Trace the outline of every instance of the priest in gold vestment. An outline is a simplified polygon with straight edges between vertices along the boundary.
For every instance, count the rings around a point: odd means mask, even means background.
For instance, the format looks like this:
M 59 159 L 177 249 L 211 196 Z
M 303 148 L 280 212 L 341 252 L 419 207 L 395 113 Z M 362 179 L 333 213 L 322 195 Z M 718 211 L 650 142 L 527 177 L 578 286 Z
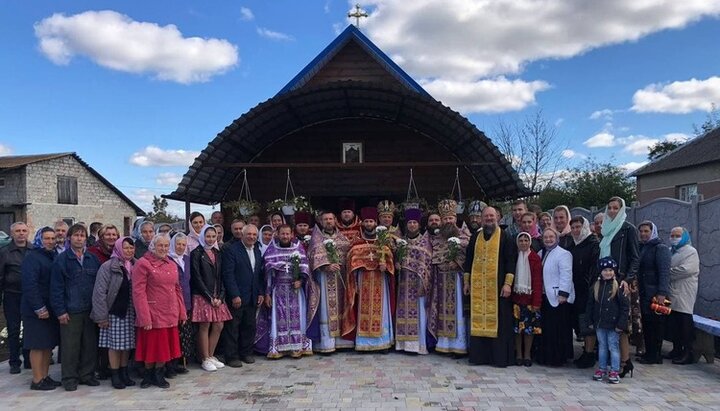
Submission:
M 490 365 L 501 367 L 514 363 L 513 328 L 513 316 L 511 295 L 517 258 L 517 250 L 514 240 L 498 226 L 498 212 L 492 207 L 485 207 L 482 212 L 482 229 L 475 232 L 471 238 L 466 253 L 464 281 L 464 294 L 470 296 L 470 335 L 468 347 L 470 363 L 474 365 Z

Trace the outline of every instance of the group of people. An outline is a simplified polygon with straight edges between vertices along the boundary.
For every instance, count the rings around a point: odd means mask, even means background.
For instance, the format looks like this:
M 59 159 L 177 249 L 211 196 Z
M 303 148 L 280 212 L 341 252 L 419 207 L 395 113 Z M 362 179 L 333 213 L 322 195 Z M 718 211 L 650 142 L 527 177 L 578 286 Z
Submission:
M 446 354 L 455 357 L 468 356 L 470 364 L 531 366 L 533 362 L 560 367 L 573 357 L 573 334 L 584 341 L 583 354 L 574 361 L 579 368 L 591 368 L 600 359 L 593 379 L 616 383 L 634 368 L 629 352 L 632 343 L 644 364 L 662 363 L 662 340 L 672 338 L 675 347 L 668 355 L 678 365 L 692 362 L 693 312 L 700 264 L 687 229 L 673 228 L 667 247 L 650 220 L 635 227 L 626 220 L 624 200 L 613 196 L 593 224 L 560 205 L 547 214 L 520 200 L 513 202 L 510 222 L 502 224 L 500 209 L 477 202 L 470 204 L 465 222 L 458 219 L 456 201 L 443 199 L 432 212 L 407 203 L 401 211 L 389 200 L 356 211 L 353 200 L 342 200 L 336 212 L 296 212 L 291 226 L 282 213 L 272 213 L 263 227 L 258 216 L 234 220 L 226 232 L 222 212 L 213 213 L 209 225 L 201 213 L 191 213 L 187 234 L 174 231 L 172 226 L 139 219 L 131 237 L 122 237 L 114 225 L 59 224 L 37 230 L 31 242 L 27 225 L 17 221 L 11 228 L 12 243 L 0 250 L 0 282 L 9 331 L 10 373 L 20 373 L 21 351 L 32 370 L 32 390 L 77 389 L 78 384 L 98 386 L 98 378 L 109 378 L 117 390 L 137 384 L 129 367 L 139 370 L 141 387 L 169 387 L 167 379 L 188 372 L 187 365 L 194 358 L 206 372 L 253 363 L 255 352 L 272 359 L 330 353 L 340 350 Z M 62 380 L 57 382 L 48 375 L 53 349 L 59 345 Z M 21 350 L 19 336 L 20 322 L 25 326 Z

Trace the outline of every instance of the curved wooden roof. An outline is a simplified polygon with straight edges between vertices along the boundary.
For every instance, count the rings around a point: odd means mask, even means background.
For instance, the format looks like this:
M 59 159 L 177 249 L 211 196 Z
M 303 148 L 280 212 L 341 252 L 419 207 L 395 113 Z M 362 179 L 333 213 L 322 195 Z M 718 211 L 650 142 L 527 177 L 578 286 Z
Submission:
M 413 130 L 441 144 L 461 163 L 486 163 L 480 166 L 465 166 L 477 185 L 491 199 L 513 198 L 530 195 L 514 169 L 487 136 L 464 117 L 427 95 L 411 91 L 404 87 L 360 81 L 339 81 L 312 87 L 306 87 L 280 94 L 258 105 L 234 121 L 215 137 L 194 161 L 174 192 L 163 197 L 171 199 L 206 204 L 215 204 L 226 200 L 225 196 L 243 170 L 231 164 L 251 163 L 268 147 L 302 129 L 324 122 L 345 119 L 370 119 L 391 122 Z

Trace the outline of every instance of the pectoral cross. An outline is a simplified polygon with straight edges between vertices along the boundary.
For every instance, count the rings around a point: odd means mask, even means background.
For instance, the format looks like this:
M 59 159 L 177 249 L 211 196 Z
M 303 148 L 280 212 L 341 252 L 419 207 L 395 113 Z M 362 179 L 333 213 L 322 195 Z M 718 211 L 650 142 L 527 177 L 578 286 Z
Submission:
M 291 266 L 287 263 L 286 262 L 285 271 L 287 275 L 289 272 L 289 266 Z
M 355 4 L 355 11 L 352 13 L 348 13 L 348 18 L 355 18 L 356 20 L 355 26 L 359 28 L 360 24 L 360 18 L 363 17 L 367 18 L 368 14 L 364 11 L 361 9 L 359 4 Z
M 369 256 L 370 261 L 374 261 L 374 254 L 375 253 L 371 252 L 370 251 Z

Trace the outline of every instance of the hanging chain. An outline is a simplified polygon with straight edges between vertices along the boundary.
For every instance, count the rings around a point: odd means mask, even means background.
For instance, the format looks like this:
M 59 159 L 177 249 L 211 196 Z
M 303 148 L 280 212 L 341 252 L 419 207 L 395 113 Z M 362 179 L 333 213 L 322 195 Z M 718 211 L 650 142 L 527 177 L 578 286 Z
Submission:
M 407 196 L 406 200 L 410 200 L 413 198 L 419 198 L 419 196 L 416 187 L 413 175 L 413 170 L 414 169 L 410 168 L 410 177 Z M 414 192 L 415 196 L 411 197 L 411 192 Z
M 289 189 L 292 195 L 292 199 L 296 197 L 290 176 L 290 169 L 287 169 L 287 175 L 284 199 L 286 203 L 288 199 L 288 189 Z
M 456 168 L 456 173 L 450 197 L 453 198 L 454 196 L 455 191 L 455 187 L 457 186 L 458 196 L 458 202 L 462 202 L 462 195 L 459 177 L 459 168 Z

